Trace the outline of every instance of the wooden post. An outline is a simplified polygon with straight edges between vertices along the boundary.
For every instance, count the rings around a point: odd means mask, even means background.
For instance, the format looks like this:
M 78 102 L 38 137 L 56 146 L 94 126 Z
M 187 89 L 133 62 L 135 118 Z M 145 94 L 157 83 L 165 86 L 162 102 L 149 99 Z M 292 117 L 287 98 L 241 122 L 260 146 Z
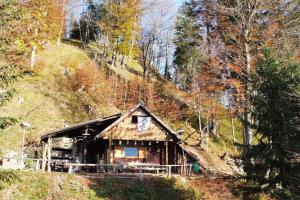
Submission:
M 110 133 L 109 141 L 109 145 L 107 155 L 107 164 L 111 164 L 110 157 L 111 159 L 111 155 L 112 141 L 112 136 Z
M 168 164 L 168 141 L 167 139 L 166 144 L 165 148 L 166 148 L 165 154 L 166 152 L 165 158 L 166 162 L 165 162 L 167 166 Z
M 177 164 L 177 160 L 176 149 L 176 143 L 174 143 L 174 156 L 173 154 L 174 158 L 174 164 L 176 165 Z
M 159 153 L 160 159 L 160 163 L 161 165 L 165 164 L 163 163 L 164 159 L 163 156 L 164 158 L 163 153 L 163 149 L 161 144 L 159 144 Z
M 40 170 L 40 160 L 38 158 L 36 161 L 35 170 L 38 171 Z
M 190 165 L 189 170 L 189 174 L 187 175 L 191 176 L 192 172 L 192 165 Z
M 177 147 L 175 142 L 174 145 L 174 163 L 176 166 L 178 162 L 177 161 Z M 173 167 L 175 168 L 174 172 L 177 173 L 177 166 Z
M 87 163 L 87 146 L 86 141 L 83 141 L 83 163 Z
M 168 177 L 171 178 L 171 166 L 169 164 L 168 169 Z
M 51 161 L 51 156 L 52 142 L 52 138 L 49 138 L 48 141 L 47 157 L 48 158 L 47 167 L 47 171 L 50 172 L 51 172 L 51 165 L 50 167 Z
M 139 166 L 139 178 L 141 182 L 143 178 L 142 172 L 142 168 L 143 167 Z
M 69 165 L 68 173 L 71 174 L 72 172 L 72 165 Z
M 43 148 L 42 163 L 42 171 L 45 171 L 46 167 L 46 161 L 47 157 L 45 156 L 47 156 L 47 152 L 48 144 L 43 144 Z
M 184 150 L 182 150 L 182 157 L 183 171 L 183 172 L 184 177 L 186 172 L 185 161 L 185 157 Z

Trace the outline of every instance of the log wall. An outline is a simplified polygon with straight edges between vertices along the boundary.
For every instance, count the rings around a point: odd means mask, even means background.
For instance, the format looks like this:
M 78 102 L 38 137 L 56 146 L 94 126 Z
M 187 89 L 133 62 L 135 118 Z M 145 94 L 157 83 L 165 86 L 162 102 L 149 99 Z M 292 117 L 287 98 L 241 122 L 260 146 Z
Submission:
M 142 132 L 138 132 L 137 129 L 137 123 L 133 123 L 132 116 L 146 116 L 146 114 L 141 110 L 137 110 L 137 111 L 127 118 L 117 126 L 108 131 L 104 137 L 104 139 L 109 139 L 111 134 L 111 136 L 112 140 L 129 140 L 150 141 L 166 141 L 167 139 L 171 140 L 171 138 L 167 138 L 167 135 L 163 129 L 152 119 L 151 120 L 148 130 Z

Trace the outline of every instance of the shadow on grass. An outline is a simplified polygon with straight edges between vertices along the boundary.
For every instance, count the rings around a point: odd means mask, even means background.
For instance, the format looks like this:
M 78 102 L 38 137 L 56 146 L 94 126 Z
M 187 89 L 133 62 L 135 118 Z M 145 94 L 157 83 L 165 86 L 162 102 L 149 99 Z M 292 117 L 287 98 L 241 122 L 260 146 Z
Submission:
M 248 200 L 254 200 L 261 199 L 259 198 L 263 195 L 263 191 L 257 186 L 249 183 L 245 183 L 244 179 L 240 178 L 229 178 L 225 181 L 227 182 L 227 186 L 234 196 L 241 198 L 239 199 Z
M 96 198 L 106 198 L 114 200 L 171 200 L 194 200 L 199 199 L 198 194 L 192 189 L 180 184 L 174 179 L 169 179 L 156 177 L 154 178 L 148 178 L 141 181 L 135 178 L 135 179 L 108 178 L 104 179 L 91 179 L 92 184 L 90 187 L 95 193 Z

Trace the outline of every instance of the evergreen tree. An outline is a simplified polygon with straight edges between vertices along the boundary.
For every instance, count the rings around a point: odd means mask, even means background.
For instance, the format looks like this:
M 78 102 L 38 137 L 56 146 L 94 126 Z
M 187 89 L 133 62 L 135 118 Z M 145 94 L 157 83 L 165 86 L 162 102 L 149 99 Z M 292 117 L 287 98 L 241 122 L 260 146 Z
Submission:
M 177 20 L 176 25 L 175 41 L 176 49 L 174 55 L 174 64 L 176 65 L 177 73 L 177 77 L 179 74 L 182 78 L 180 84 L 187 90 L 191 89 L 192 80 L 199 70 L 200 48 L 201 42 L 201 38 L 199 26 L 197 18 L 195 17 L 194 8 L 191 4 L 185 3 L 180 10 L 180 14 Z
M 254 89 L 252 93 L 253 110 L 252 115 L 256 123 L 256 135 L 259 139 L 257 144 L 252 147 L 248 155 L 255 160 L 247 166 L 246 170 L 250 178 L 258 182 L 262 185 L 267 184 L 268 188 L 275 189 L 279 198 L 290 199 L 295 199 L 300 197 L 299 183 L 300 179 L 299 175 L 300 165 L 299 161 L 300 151 L 300 133 L 299 129 L 300 109 L 300 64 L 293 63 L 288 59 L 280 59 L 276 57 L 267 49 L 264 53 L 264 57 L 259 60 L 256 73 L 253 77 L 253 83 Z
M 76 39 L 80 39 L 82 43 L 82 46 L 85 47 L 90 41 L 91 40 L 95 41 L 98 36 L 100 32 L 99 28 L 96 23 L 99 19 L 100 13 L 99 6 L 92 1 L 90 0 L 87 3 L 85 10 L 82 14 L 79 20 L 79 22 L 75 21 L 73 22 L 72 26 L 74 27 L 72 30 L 70 37 Z

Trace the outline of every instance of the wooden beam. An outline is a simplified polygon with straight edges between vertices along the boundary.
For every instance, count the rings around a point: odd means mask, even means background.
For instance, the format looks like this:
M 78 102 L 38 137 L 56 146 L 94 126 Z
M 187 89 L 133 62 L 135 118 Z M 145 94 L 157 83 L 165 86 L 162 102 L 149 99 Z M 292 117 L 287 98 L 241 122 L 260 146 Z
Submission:
M 168 152 L 169 154 L 168 147 L 169 146 L 168 143 L 169 143 L 167 139 L 165 147 L 166 149 L 165 153 L 166 153 L 165 159 L 166 163 L 165 161 L 166 165 L 168 165 L 168 157 L 169 159 Z
M 160 143 L 159 145 L 159 149 L 160 149 L 159 153 L 160 159 L 160 164 L 163 165 L 164 163 L 163 164 L 164 160 L 163 162 L 164 158 L 163 160 L 164 155 L 163 157 L 164 153 L 163 155 L 163 149 L 164 149 Z
M 40 169 L 40 160 L 38 159 L 36 160 L 35 171 L 39 171 Z
M 49 138 L 48 141 L 47 156 L 48 160 L 47 165 L 47 171 L 50 172 L 51 172 L 51 168 L 50 163 L 51 165 L 51 157 L 52 143 L 52 138 Z
M 42 152 L 43 150 L 42 157 L 42 171 L 45 171 L 46 169 L 46 160 L 48 144 L 43 143 L 42 148 L 43 148 Z
M 83 162 L 86 163 L 87 163 L 87 145 L 86 141 L 83 141 Z
M 177 165 L 177 150 L 176 143 L 174 143 L 174 164 Z
M 110 158 L 111 160 L 111 155 L 112 141 L 112 134 L 110 134 L 109 143 L 107 154 L 107 164 L 111 164 Z

